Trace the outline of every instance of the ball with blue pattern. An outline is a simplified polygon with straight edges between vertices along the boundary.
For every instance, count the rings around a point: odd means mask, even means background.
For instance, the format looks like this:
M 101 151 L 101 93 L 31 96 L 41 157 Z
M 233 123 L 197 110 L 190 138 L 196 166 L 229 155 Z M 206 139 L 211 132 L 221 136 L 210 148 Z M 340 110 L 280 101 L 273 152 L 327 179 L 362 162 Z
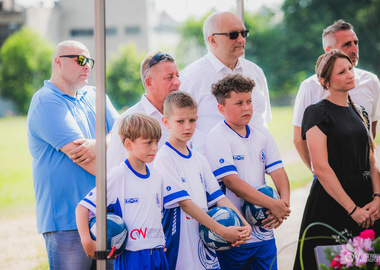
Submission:
M 226 207 L 214 207 L 206 213 L 216 221 L 226 227 L 233 226 L 242 226 L 242 222 L 241 220 L 234 210 Z M 226 250 L 231 248 L 231 243 L 226 240 L 221 236 L 217 234 L 205 226 L 200 223 L 199 229 L 200 237 L 207 246 L 215 250 Z
M 111 250 L 113 246 L 116 246 L 115 254 L 117 255 L 123 252 L 125 249 L 128 237 L 128 230 L 126 225 L 123 219 L 119 216 L 115 214 L 111 213 L 107 213 L 107 250 Z M 90 234 L 92 239 L 96 241 L 96 233 L 97 229 L 96 222 L 96 217 L 92 217 L 89 221 Z
M 243 215 L 247 221 L 250 225 L 263 226 L 263 220 L 264 220 L 270 216 L 270 214 L 267 214 L 268 209 L 245 201 L 242 207 L 242 211 Z M 269 186 L 265 185 L 264 185 L 257 188 L 256 189 L 261 192 L 270 197 L 276 199 L 280 199 L 280 197 L 276 190 L 275 190 Z

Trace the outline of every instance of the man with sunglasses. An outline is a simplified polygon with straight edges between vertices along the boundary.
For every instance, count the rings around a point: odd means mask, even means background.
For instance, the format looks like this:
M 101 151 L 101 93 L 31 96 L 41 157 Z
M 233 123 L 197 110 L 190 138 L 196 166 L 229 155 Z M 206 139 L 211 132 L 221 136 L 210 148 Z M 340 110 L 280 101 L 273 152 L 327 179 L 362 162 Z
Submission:
M 163 116 L 163 106 L 165 98 L 169 95 L 170 92 L 178 90 L 181 83 L 179 79 L 179 74 L 177 66 L 173 57 L 168 54 L 159 52 L 155 52 L 147 55 L 142 62 L 140 68 L 141 81 L 145 89 L 145 93 L 139 102 L 124 112 L 117 120 L 111 132 L 111 140 L 107 150 L 107 167 L 109 170 L 114 167 L 125 161 L 128 154 L 120 139 L 118 131 L 119 127 L 119 121 L 124 118 L 124 116 L 137 112 L 142 112 L 158 120 L 161 126 L 162 135 L 158 145 L 159 150 L 164 143 L 169 139 L 169 132 L 163 124 L 161 120 Z
M 76 41 L 68 40 L 58 44 L 55 50 L 52 63 L 52 74 L 50 80 L 44 82 L 44 86 L 34 94 L 30 106 L 27 119 L 29 149 L 33 159 L 33 175 L 35 195 L 38 233 L 42 233 L 45 240 L 50 269 L 91 269 L 94 261 L 85 255 L 77 229 L 75 215 L 75 207 L 95 185 L 95 92 L 94 87 L 87 86 L 89 74 L 94 65 L 95 61 L 89 57 L 89 52 L 85 45 Z M 107 132 L 110 131 L 118 114 L 107 98 L 106 118 L 107 122 Z
M 215 98 L 211 93 L 211 85 L 231 73 L 239 73 L 249 77 L 254 80 L 256 85 L 254 91 L 252 91 L 252 99 L 254 111 L 251 122 L 255 123 L 258 126 L 266 126 L 266 122 L 270 121 L 271 117 L 271 113 L 268 89 L 266 79 L 262 69 L 255 64 L 241 57 L 245 52 L 245 44 L 250 30 L 245 28 L 243 23 L 240 18 L 233 13 L 229 12 L 218 12 L 210 15 L 205 21 L 203 27 L 203 33 L 205 42 L 209 52 L 203 57 L 194 62 L 180 72 L 181 85 L 180 90 L 186 91 L 194 97 L 198 104 L 198 114 L 197 129 L 192 140 L 195 149 L 203 153 L 204 141 L 210 129 L 217 123 L 223 120 L 223 116 L 219 112 L 217 108 L 217 102 Z

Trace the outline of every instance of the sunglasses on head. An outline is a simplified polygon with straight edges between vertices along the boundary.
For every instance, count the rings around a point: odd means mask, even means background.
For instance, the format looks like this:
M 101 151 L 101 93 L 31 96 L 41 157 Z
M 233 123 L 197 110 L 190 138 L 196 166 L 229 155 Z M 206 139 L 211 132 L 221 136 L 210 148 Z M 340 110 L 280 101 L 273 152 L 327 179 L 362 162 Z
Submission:
M 77 58 L 76 61 L 78 65 L 83 66 L 87 64 L 88 63 L 91 69 L 94 67 L 95 61 L 94 59 L 88 58 L 82 55 L 63 55 L 58 57 L 73 58 Z
M 245 30 L 241 31 L 236 31 L 228 33 L 215 33 L 211 35 L 224 35 L 229 36 L 230 39 L 233 40 L 237 39 L 240 33 L 244 39 L 245 38 L 249 36 L 249 30 Z
M 165 60 L 174 61 L 173 57 L 170 55 L 166 53 L 157 53 L 157 54 L 153 56 L 151 60 L 149 62 L 146 69 L 145 68 L 144 75 L 144 79 L 145 77 L 147 72 L 150 68 L 159 63 Z
M 153 56 L 151 60 L 150 60 L 148 65 L 147 68 L 148 69 L 157 64 L 161 62 L 161 61 L 168 60 L 172 61 L 174 60 L 171 55 L 170 55 L 166 53 L 157 53 L 157 54 Z

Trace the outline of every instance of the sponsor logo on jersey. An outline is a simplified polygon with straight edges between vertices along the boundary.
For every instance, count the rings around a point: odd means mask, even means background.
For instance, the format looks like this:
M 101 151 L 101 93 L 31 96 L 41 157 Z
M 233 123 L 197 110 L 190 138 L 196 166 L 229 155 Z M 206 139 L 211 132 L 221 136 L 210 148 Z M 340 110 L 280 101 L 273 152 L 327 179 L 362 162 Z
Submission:
M 222 157 L 220 160 L 219 158 L 219 163 L 223 164 L 225 161 Z
M 217 256 L 215 251 L 209 248 L 203 243 L 201 239 L 200 239 L 198 243 L 198 257 L 200 261 L 200 262 L 205 269 L 220 269 L 220 266 L 218 261 Z
M 126 198 L 125 200 L 125 204 L 139 203 L 137 202 L 139 202 L 139 198 L 137 197 L 135 198 Z
M 168 191 L 172 190 L 171 189 L 171 186 L 167 186 L 166 189 Z
M 186 183 L 186 179 L 183 177 L 182 176 L 181 181 L 184 183 Z
M 200 178 L 202 184 L 203 182 L 203 178 L 201 173 L 200 172 Z
M 266 155 L 264 150 L 262 148 L 260 151 L 260 159 L 262 163 L 265 163 L 266 159 Z
M 233 155 L 233 160 L 244 160 L 244 155 Z
M 156 201 L 157 207 L 160 207 L 160 202 L 159 193 L 156 193 Z
M 158 228 L 150 228 L 144 227 L 146 228 L 133 229 L 130 233 L 130 238 L 134 240 L 143 239 L 148 239 L 159 238 L 163 237 L 163 234 L 162 229 Z
M 88 196 L 92 196 L 94 193 L 93 192 L 89 192 Z

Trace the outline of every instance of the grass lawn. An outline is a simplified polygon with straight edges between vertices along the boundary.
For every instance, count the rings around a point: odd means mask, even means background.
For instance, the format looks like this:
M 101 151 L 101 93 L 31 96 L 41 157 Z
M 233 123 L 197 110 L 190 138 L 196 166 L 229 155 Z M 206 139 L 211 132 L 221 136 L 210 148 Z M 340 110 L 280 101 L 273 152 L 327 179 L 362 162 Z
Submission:
M 34 196 L 32 176 L 32 159 L 29 153 L 27 142 L 26 125 L 26 117 L 8 117 L 0 119 L 0 188 L 0 212 L 19 213 L 24 210 L 29 211 L 34 208 Z M 15 209 L 18 211 L 11 211 Z

